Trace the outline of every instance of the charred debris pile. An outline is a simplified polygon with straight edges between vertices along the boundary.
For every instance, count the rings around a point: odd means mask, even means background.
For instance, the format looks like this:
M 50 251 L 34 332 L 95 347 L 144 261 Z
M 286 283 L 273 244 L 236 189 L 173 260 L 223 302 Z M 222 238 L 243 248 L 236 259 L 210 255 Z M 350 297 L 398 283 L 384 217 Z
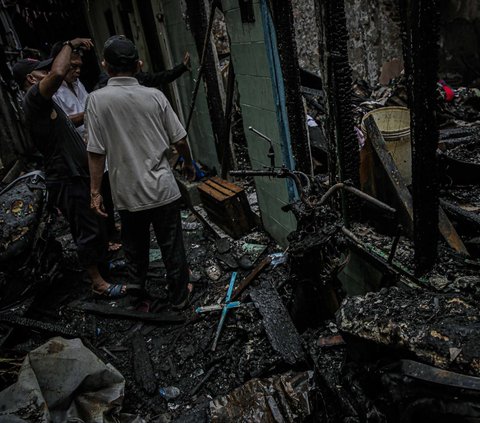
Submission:
M 179 313 L 169 309 L 161 254 L 152 241 L 148 290 L 153 300 L 149 309 L 131 305 L 128 298 L 110 303 L 94 299 L 75 258 L 75 248 L 64 221 L 44 211 L 43 183 L 39 175 L 29 175 L 0 193 L 4 216 L 2 236 L 6 241 L 1 250 L 0 374 L 0 397 L 9 401 L 0 405 L 0 419 L 11 414 L 28 421 L 48 421 L 45 409 L 54 417 L 69 414 L 78 421 L 179 422 L 414 422 L 480 422 L 480 219 L 477 214 L 480 207 L 480 96 L 475 88 L 451 88 L 435 80 L 435 4 L 430 2 L 402 17 L 405 73 L 392 79 L 388 85 L 373 88 L 362 82 L 352 83 L 349 67 L 343 2 L 324 2 L 319 16 L 326 24 L 321 35 L 325 52 L 322 85 L 316 76 L 303 71 L 301 91 L 310 112 L 319 125 L 310 134 L 316 175 L 279 167 L 231 172 L 231 177 L 253 176 L 287 178 L 295 185 L 298 200 L 283 209 L 295 215 L 298 229 L 289 235 L 289 248 L 282 249 L 260 230 L 228 236 L 197 207 L 183 211 L 182 222 L 195 291 L 190 309 Z M 46 402 L 10 395 L 13 383 L 29 382 L 28 367 L 45 354 L 60 374 L 69 372 L 69 360 L 54 360 L 68 351 L 87 356 L 103 377 L 83 379 L 59 401 L 52 401 L 49 383 L 39 379 L 37 388 Z M 121 254 L 111 258 L 111 274 L 115 281 L 129 281 Z M 382 126 L 382 114 L 388 106 L 388 116 L 399 124 L 394 135 Z M 103 413 L 96 421 L 90 415 L 96 406 Z M 414 20 L 424 23 L 426 18 L 432 22 L 420 31 Z M 414 148 L 402 156 L 402 148 L 411 144 Z M 253 216 L 249 227 L 259 222 Z

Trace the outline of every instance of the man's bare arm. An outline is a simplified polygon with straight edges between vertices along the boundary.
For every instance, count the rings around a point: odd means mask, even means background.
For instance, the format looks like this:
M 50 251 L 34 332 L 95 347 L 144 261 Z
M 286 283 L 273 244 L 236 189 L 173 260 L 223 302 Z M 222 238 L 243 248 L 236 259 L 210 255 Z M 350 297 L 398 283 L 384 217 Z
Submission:
M 184 138 L 174 144 L 175 148 L 180 155 L 183 156 L 184 160 L 183 168 L 182 169 L 186 177 L 191 181 L 195 180 L 196 174 L 189 146 L 186 138 Z
M 103 199 L 100 192 L 105 166 L 105 155 L 89 152 L 88 151 L 88 156 L 91 185 L 91 207 L 95 212 L 101 216 L 105 217 L 109 216 L 104 211 L 103 203 Z

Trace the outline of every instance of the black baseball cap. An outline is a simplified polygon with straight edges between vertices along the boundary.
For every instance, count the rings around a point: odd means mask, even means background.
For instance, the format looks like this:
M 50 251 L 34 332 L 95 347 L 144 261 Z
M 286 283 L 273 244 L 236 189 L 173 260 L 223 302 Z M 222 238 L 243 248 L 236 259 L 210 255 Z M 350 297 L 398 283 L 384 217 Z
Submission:
M 28 58 L 26 59 L 22 59 L 16 62 L 12 69 L 12 72 L 15 80 L 19 85 L 23 85 L 27 75 L 36 70 L 46 70 L 50 69 L 53 59 L 48 59 L 41 61 L 34 59 Z
M 133 42 L 124 36 L 122 35 L 116 35 L 109 38 L 104 45 L 104 58 L 108 64 L 115 66 L 125 66 L 134 65 L 138 61 L 139 57 L 137 49 Z

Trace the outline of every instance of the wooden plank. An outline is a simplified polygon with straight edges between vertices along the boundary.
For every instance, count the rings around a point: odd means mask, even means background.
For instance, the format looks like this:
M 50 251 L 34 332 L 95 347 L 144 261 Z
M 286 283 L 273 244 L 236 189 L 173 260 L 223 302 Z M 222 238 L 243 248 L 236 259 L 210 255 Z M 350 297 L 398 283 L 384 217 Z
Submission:
M 389 184 L 395 192 L 398 205 L 397 209 L 401 212 L 401 219 L 405 229 L 410 236 L 413 236 L 413 203 L 411 195 L 401 175 L 396 166 L 392 157 L 386 148 L 385 141 L 372 116 L 365 120 L 365 125 L 367 129 L 368 137 L 372 147 L 372 151 L 379 161 L 382 167 L 383 172 L 386 177 Z
M 136 332 L 132 339 L 133 361 L 134 372 L 136 381 L 146 393 L 151 395 L 155 393 L 157 384 L 155 375 L 144 337 L 140 332 Z
M 205 196 L 209 196 L 220 202 L 222 202 L 229 198 L 229 197 L 224 194 L 221 193 L 205 183 L 203 183 L 197 187 L 202 197 L 202 200 Z
M 390 154 L 386 148 L 384 139 L 371 115 L 365 122 L 369 139 L 373 148 L 373 151 L 380 162 L 384 171 L 384 174 L 395 192 L 399 208 L 402 214 L 402 220 L 407 231 L 412 237 L 413 233 L 413 204 L 412 197 Z M 468 256 L 468 252 L 463 242 L 441 207 L 439 207 L 439 228 L 440 232 L 450 247 L 459 253 Z
M 226 195 L 230 198 L 235 197 L 238 193 L 224 186 L 220 183 L 216 181 L 210 180 L 209 180 L 205 182 L 213 188 L 218 191 Z
M 268 281 L 263 281 L 261 285 L 251 290 L 250 296 L 263 318 L 263 324 L 268 338 L 273 348 L 283 359 L 288 364 L 293 365 L 301 363 L 305 361 L 305 355 L 302 346 L 302 340 L 293 323 L 288 312 L 283 303 L 281 298 L 275 288 Z

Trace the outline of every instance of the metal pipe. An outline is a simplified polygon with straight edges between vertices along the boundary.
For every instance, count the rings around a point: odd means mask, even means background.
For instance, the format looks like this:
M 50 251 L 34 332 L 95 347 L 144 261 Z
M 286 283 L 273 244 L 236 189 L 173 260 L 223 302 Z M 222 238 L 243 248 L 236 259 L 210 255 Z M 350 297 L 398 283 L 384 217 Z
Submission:
M 318 204 L 322 205 L 336 192 L 342 189 L 347 191 L 368 202 L 374 205 L 379 208 L 384 210 L 392 214 L 396 214 L 396 210 L 390 206 L 371 196 L 356 188 L 351 186 L 344 183 L 337 183 L 328 189 L 328 190 L 321 198 Z

